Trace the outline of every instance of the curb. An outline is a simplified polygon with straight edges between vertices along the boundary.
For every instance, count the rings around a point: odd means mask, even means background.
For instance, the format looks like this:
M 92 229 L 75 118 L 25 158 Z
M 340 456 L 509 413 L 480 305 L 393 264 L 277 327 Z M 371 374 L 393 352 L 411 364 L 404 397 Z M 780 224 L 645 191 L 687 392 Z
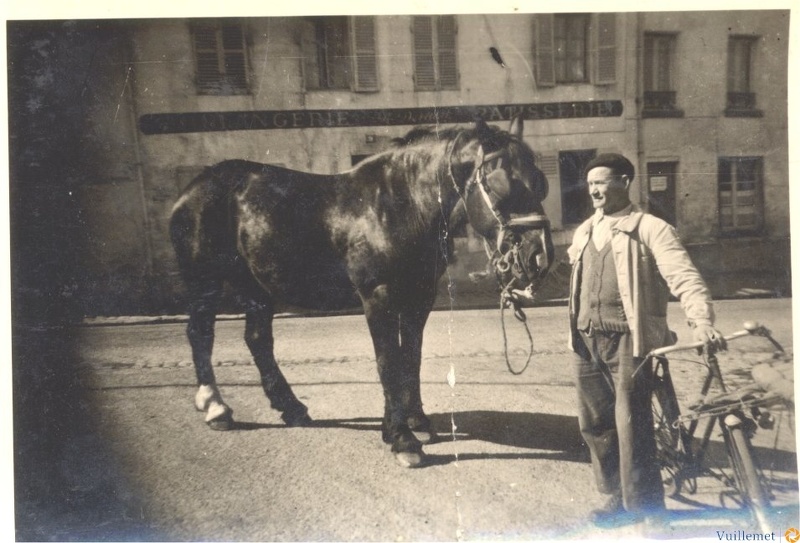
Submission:
M 80 326 L 107 326 L 153 324 L 167 324 L 184 323 L 188 321 L 188 315 L 129 315 L 127 316 L 108 316 L 86 317 L 81 321 Z M 791 296 L 776 296 L 774 291 L 763 289 L 745 288 L 732 293 L 715 296 L 714 301 L 780 298 L 791 298 Z M 356 315 L 363 315 L 363 309 L 350 309 L 349 310 L 329 311 L 288 312 L 276 313 L 273 317 L 277 319 L 290 318 L 307 318 Z M 499 304 L 482 301 L 471 304 L 457 305 L 448 308 L 445 304 L 437 304 L 432 311 L 458 311 L 499 309 Z M 525 308 L 538 308 L 565 306 L 569 303 L 567 298 L 559 298 L 538 302 Z M 246 314 L 221 314 L 216 317 L 217 321 L 244 320 Z
M 130 315 L 126 316 L 109 316 L 87 317 L 83 319 L 79 325 L 88 327 L 149 324 L 171 324 L 188 322 L 188 315 Z M 275 313 L 274 319 L 297 318 L 310 318 L 340 316 L 363 315 L 363 309 L 349 309 L 351 310 L 327 311 L 291 312 Z M 436 306 L 432 311 L 450 311 L 489 310 L 499 309 L 499 305 L 484 303 L 477 303 L 466 306 L 457 306 L 452 308 L 444 306 Z M 568 299 L 558 299 L 540 302 L 526 308 L 567 306 Z M 216 321 L 244 320 L 246 314 L 220 314 L 216 316 Z

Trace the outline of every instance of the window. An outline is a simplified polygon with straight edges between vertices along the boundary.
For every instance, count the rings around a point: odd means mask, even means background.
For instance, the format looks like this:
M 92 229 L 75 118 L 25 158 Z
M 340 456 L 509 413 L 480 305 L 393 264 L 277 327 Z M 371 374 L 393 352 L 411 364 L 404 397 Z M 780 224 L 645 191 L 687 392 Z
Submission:
M 722 233 L 747 233 L 754 234 L 758 232 L 762 226 L 763 216 L 762 190 L 763 182 L 763 159 L 759 157 L 721 157 L 719 161 L 719 205 L 720 229 Z
M 672 34 L 652 33 L 646 33 L 644 37 L 644 98 L 643 117 L 667 117 L 682 116 L 682 112 L 677 107 L 677 96 L 674 85 L 674 62 L 676 42 L 676 35 Z
M 753 50 L 757 39 L 750 36 L 734 36 L 729 38 L 728 45 L 727 101 L 726 108 L 726 116 L 761 116 L 762 112 L 756 109 L 755 95 L 751 87 L 753 60 L 752 62 Z
M 210 94 L 225 95 L 244 94 L 248 92 L 248 65 L 246 41 L 242 25 L 235 23 L 224 23 L 222 24 L 197 24 L 192 29 L 196 69 L 196 82 L 198 90 L 201 94 Z
M 449 15 L 441 16 L 416 16 L 412 18 L 414 75 L 415 90 L 432 90 L 457 89 L 459 84 L 456 41 L 457 28 L 455 16 Z
M 579 83 L 588 81 L 587 72 L 588 25 L 588 16 L 580 14 L 572 14 L 568 15 L 554 15 L 554 62 L 556 83 Z
M 593 82 L 598 85 L 613 84 L 616 80 L 616 17 L 614 13 L 592 14 L 539 14 L 534 17 L 534 52 L 536 80 L 537 87 L 550 87 L 560 84 L 577 84 Z
M 319 21 L 315 26 L 317 48 L 318 78 L 318 88 L 333 89 L 349 89 L 350 83 L 351 60 L 348 40 L 347 17 L 332 17 Z
M 310 90 L 330 89 L 349 90 L 366 92 L 378 90 L 377 61 L 375 46 L 374 17 L 353 17 L 336 16 L 310 18 L 303 34 L 304 64 L 304 75 L 306 88 Z

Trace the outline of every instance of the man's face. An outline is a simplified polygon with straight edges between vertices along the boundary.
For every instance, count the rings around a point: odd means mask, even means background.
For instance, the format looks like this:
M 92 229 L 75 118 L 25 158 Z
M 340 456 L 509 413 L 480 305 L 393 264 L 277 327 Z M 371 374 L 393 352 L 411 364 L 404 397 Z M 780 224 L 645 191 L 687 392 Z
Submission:
M 589 193 L 592 199 L 594 209 L 603 209 L 604 214 L 610 214 L 623 209 L 630 204 L 628 189 L 630 184 L 630 181 L 627 176 L 614 175 L 611 169 L 607 167 L 595 167 L 587 173 L 587 181 Z

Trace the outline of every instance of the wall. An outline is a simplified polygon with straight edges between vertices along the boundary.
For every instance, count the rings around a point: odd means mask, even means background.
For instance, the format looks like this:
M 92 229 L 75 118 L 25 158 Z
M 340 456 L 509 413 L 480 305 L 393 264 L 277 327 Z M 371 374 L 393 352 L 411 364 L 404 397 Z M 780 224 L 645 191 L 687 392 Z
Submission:
M 715 241 L 719 233 L 716 215 L 710 216 L 708 211 L 717 209 L 717 160 L 719 156 L 764 156 L 764 164 L 766 236 L 770 238 L 786 238 L 789 231 L 789 207 L 786 203 L 788 180 L 787 120 L 788 12 L 773 11 L 756 13 L 718 12 L 645 14 L 644 31 L 678 32 L 676 83 L 678 105 L 684 112 L 683 118 L 647 119 L 643 121 L 643 150 L 648 161 L 679 157 L 680 163 L 677 196 L 679 231 L 687 243 L 706 243 Z M 725 117 L 728 36 L 737 34 L 760 36 L 754 61 L 753 88 L 764 117 L 750 118 Z M 709 74 L 702 78 L 696 74 Z
M 181 287 L 168 237 L 167 220 L 180 190 L 205 166 L 233 157 L 326 174 L 350 168 L 351 155 L 370 154 L 384 149 L 391 138 L 404 134 L 411 126 L 262 130 L 146 135 L 136 128 L 135 120 L 145 114 L 298 109 L 360 109 L 485 104 L 538 103 L 590 100 L 621 100 L 624 109 L 621 117 L 525 121 L 525 140 L 540 156 L 551 161 L 561 151 L 584 149 L 621 152 L 640 163 L 661 159 L 679 160 L 677 213 L 679 232 L 686 242 L 695 246 L 704 272 L 718 272 L 704 254 L 736 255 L 720 261 L 754 275 L 753 263 L 761 263 L 764 271 L 788 268 L 788 237 L 789 227 L 786 83 L 788 12 L 718 12 L 710 13 L 626 13 L 617 15 L 617 83 L 603 86 L 589 84 L 536 87 L 533 68 L 533 14 L 458 16 L 460 89 L 423 93 L 413 90 L 410 19 L 402 15 L 376 18 L 380 92 L 306 91 L 303 87 L 300 34 L 303 18 L 246 18 L 253 93 L 240 96 L 203 96 L 196 93 L 188 21 L 164 19 L 116 23 L 122 29 L 92 73 L 94 88 L 90 118 L 99 155 L 97 173 L 82 191 L 87 228 L 92 232 L 87 268 L 91 277 L 89 312 L 180 311 Z M 716 221 L 708 212 L 716 206 L 717 156 L 744 152 L 765 156 L 766 237 L 774 243 L 717 239 Z M 641 119 L 639 115 L 640 30 L 679 31 L 678 95 L 685 117 L 673 119 Z M 724 118 L 727 41 L 728 32 L 760 35 L 755 86 L 763 118 Z M 492 287 L 467 283 L 467 273 L 482 268 L 486 258 L 479 243 L 464 239 L 457 244 L 460 263 L 450 270 L 463 292 L 484 293 Z M 559 258 L 571 238 L 574 225 L 563 225 L 558 169 L 549 172 L 551 189 L 544 208 L 552 220 Z M 488 54 L 489 45 L 499 48 L 507 67 L 501 68 Z M 632 195 L 636 203 L 644 202 L 642 180 Z M 552 289 L 554 298 L 564 291 L 561 282 Z M 772 247 L 754 259 L 754 249 Z

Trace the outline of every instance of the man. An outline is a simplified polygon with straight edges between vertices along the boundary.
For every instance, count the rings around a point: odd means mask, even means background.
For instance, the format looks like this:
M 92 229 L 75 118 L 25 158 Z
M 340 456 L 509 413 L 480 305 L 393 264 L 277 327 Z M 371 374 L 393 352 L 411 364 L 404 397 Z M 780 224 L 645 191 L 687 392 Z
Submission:
M 724 349 L 724 339 L 713 327 L 714 316 L 709 290 L 680 241 L 674 228 L 661 219 L 638 210 L 630 203 L 629 190 L 635 174 L 633 164 L 620 154 L 601 154 L 586 166 L 586 178 L 595 213 L 578 228 L 568 252 L 572 266 L 570 297 L 570 347 L 575 353 L 576 383 L 581 433 L 590 450 L 593 469 L 599 492 L 611 495 L 605 506 L 593 512 L 593 521 L 599 525 L 646 520 L 661 524 L 665 510 L 663 486 L 657 462 L 651 402 L 652 365 L 640 367 L 644 356 L 652 349 L 674 343 L 666 318 L 669 292 L 679 299 L 696 340 Z

